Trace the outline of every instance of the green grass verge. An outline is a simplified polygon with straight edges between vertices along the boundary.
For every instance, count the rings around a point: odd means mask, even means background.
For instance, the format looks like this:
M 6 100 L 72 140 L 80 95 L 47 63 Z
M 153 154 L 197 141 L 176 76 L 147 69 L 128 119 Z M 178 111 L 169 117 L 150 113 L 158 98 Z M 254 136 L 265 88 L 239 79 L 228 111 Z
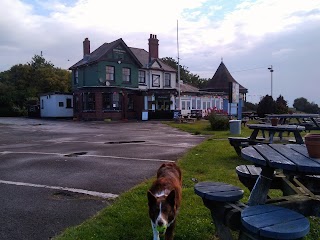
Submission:
M 197 121 L 196 123 L 186 124 L 178 124 L 171 122 L 165 122 L 167 124 L 189 132 L 195 134 L 208 134 L 212 135 L 211 137 L 192 149 L 179 160 L 178 165 L 181 167 L 183 175 L 183 199 L 181 209 L 177 221 L 177 225 L 175 233 L 175 240 L 212 240 L 219 239 L 214 236 L 214 226 L 208 209 L 204 207 L 201 198 L 194 194 L 193 188 L 196 181 L 219 181 L 229 183 L 240 187 L 245 190 L 243 201 L 248 201 L 249 192 L 239 181 L 235 171 L 236 166 L 242 164 L 247 164 L 249 163 L 238 157 L 234 150 L 230 145 L 227 139 L 230 135 L 229 131 L 217 131 L 213 132 L 208 128 L 209 124 L 207 121 Z M 129 191 L 121 195 L 111 206 L 107 207 L 101 211 L 95 216 L 78 226 L 69 228 L 54 239 L 58 240 L 77 240 L 97 239 L 120 240 L 152 240 L 152 235 L 151 226 L 148 214 L 146 193 L 151 184 L 154 179 L 150 179 L 140 184 Z M 305 239 L 309 240 L 314 239 L 320 239 L 320 233 L 319 228 L 320 222 L 319 218 L 310 217 L 311 227 L 311 231 Z M 252 130 L 242 126 L 242 136 L 249 136 Z M 275 191 L 275 195 L 280 194 Z

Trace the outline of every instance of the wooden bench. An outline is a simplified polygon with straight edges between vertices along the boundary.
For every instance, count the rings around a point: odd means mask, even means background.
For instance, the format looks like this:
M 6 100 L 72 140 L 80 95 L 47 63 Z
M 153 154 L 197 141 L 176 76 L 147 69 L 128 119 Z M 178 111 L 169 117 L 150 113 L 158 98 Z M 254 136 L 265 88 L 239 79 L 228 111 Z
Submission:
M 250 145 L 254 145 L 262 143 L 265 139 L 266 138 L 258 138 L 254 141 L 250 140 L 248 137 L 228 137 L 229 142 L 231 146 L 233 146 L 235 150 L 239 157 L 240 155 L 241 157 L 241 149 Z
M 272 205 L 258 205 L 245 208 L 241 213 L 241 221 L 243 228 L 239 236 L 239 240 L 274 239 L 280 240 L 284 239 L 288 239 L 292 240 L 296 239 L 300 239 L 307 235 L 310 229 L 310 224 L 307 218 L 306 218 L 301 214 L 286 208 L 276 206 Z
M 226 183 L 218 182 L 201 182 L 196 184 L 194 188 L 195 193 L 202 198 L 204 205 L 210 210 L 213 221 L 215 225 L 217 234 L 220 240 L 233 240 L 230 229 L 235 230 L 239 230 L 240 222 L 240 217 L 242 209 L 246 207 L 243 203 L 239 202 L 239 201 L 243 196 L 244 191 L 237 187 Z

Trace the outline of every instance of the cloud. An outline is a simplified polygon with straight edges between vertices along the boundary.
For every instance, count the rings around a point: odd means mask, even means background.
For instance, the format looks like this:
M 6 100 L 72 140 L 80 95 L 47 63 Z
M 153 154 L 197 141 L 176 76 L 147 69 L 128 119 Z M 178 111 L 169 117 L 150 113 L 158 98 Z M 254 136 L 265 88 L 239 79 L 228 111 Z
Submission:
M 176 43 L 177 33 L 177 20 L 179 20 L 179 41 L 181 64 L 187 66 L 189 70 L 203 78 L 212 77 L 222 58 L 230 72 L 240 70 L 264 67 L 260 69 L 235 73 L 234 77 L 252 93 L 259 95 L 270 93 L 270 77 L 266 67 L 272 64 L 275 68 L 275 79 L 279 78 L 275 84 L 275 93 L 285 92 L 290 98 L 299 97 L 299 93 L 312 96 L 311 100 L 320 104 L 319 100 L 313 88 L 300 89 L 291 82 L 298 82 L 297 77 L 302 78 L 301 73 L 296 69 L 305 69 L 308 73 L 304 75 L 310 86 L 319 79 L 317 60 L 320 53 L 320 48 L 318 43 L 320 24 L 320 1 L 282 0 L 257 0 L 253 1 L 223 0 L 165 0 L 158 2 L 147 0 L 128 1 L 124 0 L 111 1 L 89 0 L 51 0 L 47 1 L 33 0 L 1 0 L 0 5 L 0 15 L 5 17 L 0 18 L 0 48 L 1 52 L 0 59 L 0 71 L 8 69 L 15 64 L 29 62 L 34 54 L 39 54 L 43 51 L 45 58 L 59 67 L 67 68 L 82 58 L 82 41 L 87 36 L 91 41 L 91 50 L 95 49 L 105 42 L 110 42 L 122 37 L 128 46 L 148 49 L 148 38 L 150 33 L 158 35 L 160 57 L 172 57 L 177 59 L 177 47 Z

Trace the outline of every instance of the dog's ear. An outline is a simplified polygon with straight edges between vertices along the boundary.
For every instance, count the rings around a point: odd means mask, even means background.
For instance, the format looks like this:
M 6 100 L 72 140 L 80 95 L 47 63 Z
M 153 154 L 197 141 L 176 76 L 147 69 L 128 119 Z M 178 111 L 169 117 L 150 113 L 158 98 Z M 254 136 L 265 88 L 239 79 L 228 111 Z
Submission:
M 147 192 L 148 200 L 148 204 L 151 205 L 155 204 L 157 200 L 155 196 L 149 191 Z
M 172 190 L 166 198 L 166 200 L 170 205 L 170 206 L 174 207 L 175 205 L 175 197 L 176 193 L 175 190 Z

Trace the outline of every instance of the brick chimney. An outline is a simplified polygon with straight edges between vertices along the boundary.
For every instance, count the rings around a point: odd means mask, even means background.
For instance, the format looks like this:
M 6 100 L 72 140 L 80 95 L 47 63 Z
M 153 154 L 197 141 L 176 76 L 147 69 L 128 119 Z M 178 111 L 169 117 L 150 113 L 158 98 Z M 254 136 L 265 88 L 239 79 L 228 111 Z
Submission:
M 158 52 L 159 40 L 157 39 L 157 35 L 150 34 L 150 38 L 148 39 L 149 41 L 149 60 L 151 60 L 151 58 L 157 58 L 159 57 Z
M 85 38 L 84 42 L 83 40 L 83 56 L 90 55 L 90 42 L 88 38 Z

